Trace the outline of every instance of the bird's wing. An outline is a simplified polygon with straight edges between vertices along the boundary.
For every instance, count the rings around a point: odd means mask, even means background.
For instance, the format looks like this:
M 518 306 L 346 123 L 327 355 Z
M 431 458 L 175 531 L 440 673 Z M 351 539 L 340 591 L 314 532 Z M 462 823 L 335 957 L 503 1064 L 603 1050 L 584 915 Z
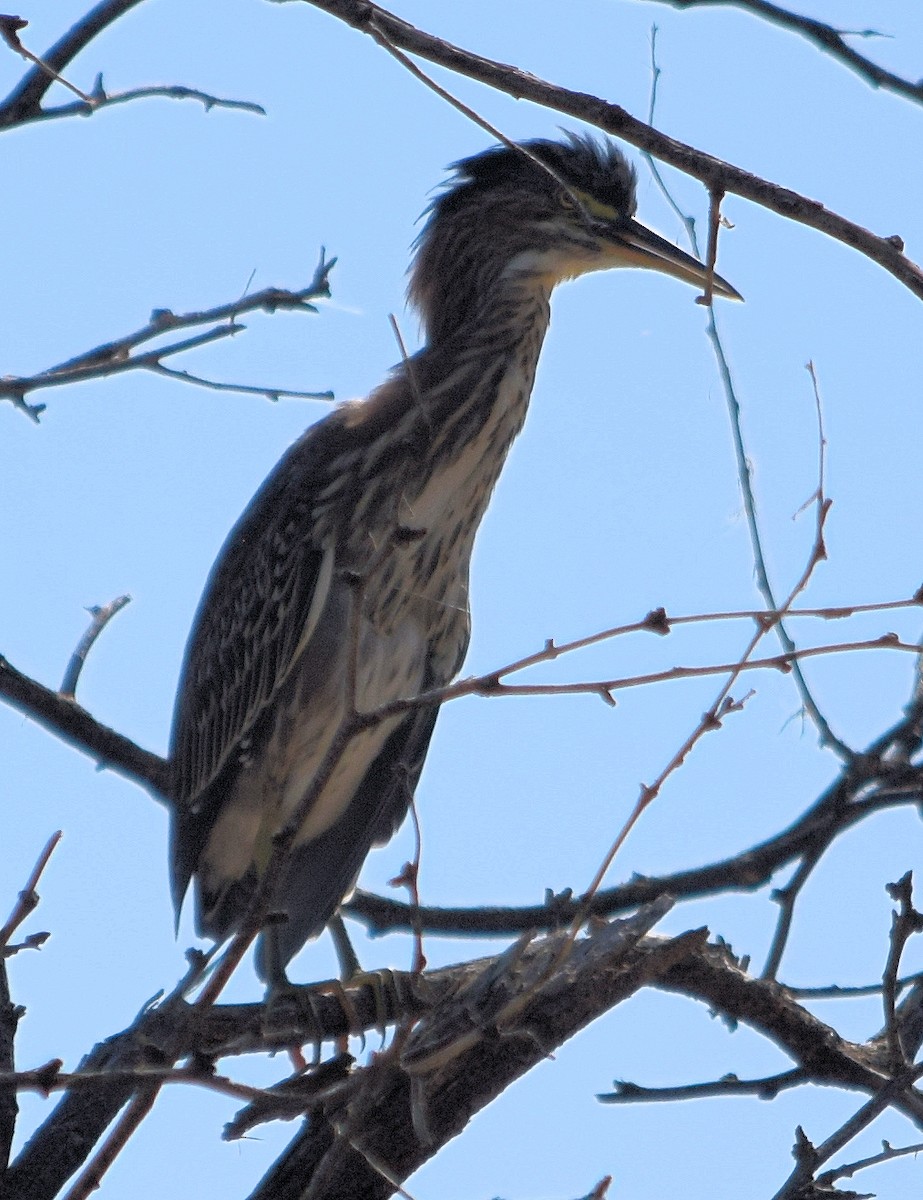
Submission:
M 319 488 L 330 481 L 323 470 L 338 447 L 325 421 L 295 443 L 263 485 L 227 539 L 210 574 L 189 638 L 178 694 L 171 746 L 171 798 L 175 805 L 174 896 L 179 906 L 216 812 L 212 786 L 229 763 L 246 754 L 249 736 L 307 645 L 329 595 L 333 574 L 333 536 L 319 537 L 314 518 Z
M 274 523 L 253 546 L 247 530 L 238 529 L 224 549 L 206 589 L 189 644 L 181 689 L 173 755 L 175 799 L 190 803 L 212 783 L 235 751 L 240 751 L 247 734 L 283 682 L 315 626 L 328 591 L 332 569 L 332 550 L 315 545 L 310 539 L 288 538 L 289 531 Z
M 229 535 L 210 574 L 190 634 L 180 682 L 171 743 L 172 799 L 188 805 L 210 785 L 281 685 L 310 638 L 323 609 L 332 581 L 336 529 L 318 530 L 319 512 L 347 514 L 354 508 L 361 464 L 410 404 L 411 392 L 403 376 L 393 378 L 364 402 L 342 405 L 297 440 L 269 475 Z

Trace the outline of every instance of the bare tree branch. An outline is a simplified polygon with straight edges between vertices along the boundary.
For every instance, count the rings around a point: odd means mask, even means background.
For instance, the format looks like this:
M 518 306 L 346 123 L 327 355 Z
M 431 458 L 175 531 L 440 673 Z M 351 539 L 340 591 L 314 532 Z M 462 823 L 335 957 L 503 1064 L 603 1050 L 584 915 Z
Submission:
M 10 938 L 19 926 L 37 906 L 40 899 L 36 890 L 41 877 L 50 859 L 62 836 L 60 829 L 47 842 L 18 898 L 16 906 L 5 924 L 0 930 L 0 959 L 10 954 L 9 946 Z
M 91 623 L 78 644 L 67 667 L 59 692 L 62 698 L 74 700 L 78 681 L 89 653 L 97 639 L 110 620 L 130 602 L 131 596 L 122 595 L 103 606 L 93 606 L 87 610 L 91 613 Z
M 16 126 L 77 116 L 87 116 L 103 109 L 143 99 L 162 98 L 173 100 L 190 100 L 202 103 L 207 113 L 214 108 L 241 111 L 261 116 L 266 115 L 266 110 L 256 102 L 218 97 L 198 89 L 182 85 L 165 85 L 136 87 L 119 92 L 106 92 L 103 86 L 102 75 L 98 75 L 93 89 L 89 94 L 90 103 L 79 101 L 43 108 L 32 115 L 16 120 Z M 3 111 L 0 107 L 0 119 Z
M 384 1200 L 401 1181 L 467 1124 L 469 1117 L 600 1013 L 664 974 L 670 962 L 682 961 L 702 945 L 704 930 L 669 939 L 655 939 L 651 953 L 635 949 L 631 925 L 608 927 L 574 945 L 562 968 L 535 990 L 513 1027 L 495 1027 L 496 1013 L 508 1007 L 524 987 L 529 992 L 567 935 L 561 934 L 529 947 L 510 974 L 485 973 L 461 989 L 454 1000 L 443 1000 L 430 1021 L 424 1020 L 414 1030 L 399 1062 L 386 1053 L 353 1077 L 340 1098 L 331 1098 L 257 1187 L 250 1200 Z
M 923 916 L 914 908 L 912 894 L 913 883 L 912 872 L 908 871 L 896 882 L 887 886 L 888 895 L 899 904 L 898 910 L 892 914 L 892 924 L 889 952 L 883 976 L 883 987 L 882 994 L 885 1018 L 884 1032 L 891 1068 L 896 1072 L 905 1070 L 911 1065 L 918 1045 L 904 1046 L 897 1005 L 899 967 L 903 952 L 910 937 L 923 931 Z
M 750 459 L 746 449 L 742 425 L 742 409 L 713 308 L 710 304 L 706 333 L 712 347 L 725 395 L 740 486 L 751 544 L 757 586 L 769 610 L 780 609 L 769 575 L 757 510 Z M 807 367 L 812 379 L 818 430 L 818 478 L 815 492 L 811 499 L 816 501 L 817 526 L 815 537 L 815 555 L 823 550 L 823 527 L 826 516 L 825 479 L 826 445 L 819 389 L 813 363 Z M 818 731 L 822 745 L 831 747 L 845 760 L 851 756 L 852 750 L 836 736 L 809 689 L 800 661 L 795 660 L 792 665 L 794 679 L 804 706 Z M 645 153 L 645 158 L 656 183 L 684 226 L 693 254 L 701 257 L 694 219 L 680 208 L 650 154 Z M 648 120 L 653 125 L 660 72 L 656 54 L 657 26 L 651 31 L 651 88 Z M 710 215 L 708 262 L 713 266 L 716 257 L 719 207 L 713 194 Z M 796 647 L 781 613 L 773 627 L 784 651 L 792 653 Z
M 277 388 L 216 383 L 163 367 L 163 359 L 234 335 L 245 329 L 235 321 L 242 314 L 259 310 L 272 314 L 280 310 L 316 313 L 317 309 L 311 301 L 329 296 L 329 274 L 337 259 L 327 260 L 323 249 L 314 275 L 307 287 L 295 292 L 272 287 L 209 309 L 178 314 L 166 309 L 155 309 L 148 323 L 132 333 L 94 348 L 30 377 L 0 376 L 0 397 L 9 399 L 36 419 L 45 407 L 28 405 L 25 398 L 34 391 L 97 379 L 136 369 L 144 369 L 207 387 L 262 394 L 274 400 L 282 396 L 317 399 L 332 399 L 331 393 L 293 392 Z M 147 351 L 135 353 L 139 347 L 168 333 L 210 324 L 206 332 Z
M 805 1068 L 797 1068 L 758 1079 L 741 1079 L 732 1073 L 712 1082 L 652 1088 L 621 1080 L 615 1081 L 615 1092 L 597 1094 L 599 1102 L 610 1104 L 620 1104 L 642 1102 L 667 1102 L 716 1097 L 753 1096 L 763 1100 L 774 1099 L 781 1091 L 813 1082 L 811 1074 Z
M 726 946 L 710 946 L 671 968 L 654 986 L 705 1001 L 723 1015 L 746 1023 L 780 1047 L 798 1065 L 807 1068 L 812 1082 L 863 1091 L 875 1097 L 893 1083 L 876 1047 L 850 1042 L 793 1000 L 778 983 L 753 978 L 736 963 Z M 918 1127 L 923 1128 L 923 1095 L 912 1086 L 913 1080 L 902 1078 L 890 1101 Z
M 689 9 L 697 7 L 732 6 L 754 14 L 767 21 L 800 34 L 828 55 L 847 66 L 874 87 L 890 91 L 914 102 L 923 103 L 923 82 L 911 82 L 881 67 L 856 51 L 846 41 L 846 37 L 872 38 L 886 36 L 874 30 L 840 30 L 822 21 L 787 10 L 766 0 L 656 0 L 679 9 Z
M 25 1011 L 22 1007 L 13 1003 L 10 995 L 5 955 L 0 955 L 0 1072 L 11 1072 L 15 1070 L 15 1038 L 19 1021 Z M 4 1179 L 8 1164 L 18 1116 L 18 1103 L 15 1085 L 0 1084 L 0 1196 L 4 1191 Z
M 868 817 L 891 808 L 919 805 L 923 800 L 923 779 L 914 789 L 900 792 L 883 789 L 880 795 L 861 800 L 841 810 L 821 809 L 820 801 L 787 830 L 735 856 L 702 867 L 665 875 L 635 878 L 629 883 L 599 890 L 589 906 L 591 916 L 611 916 L 628 911 L 664 892 L 688 900 L 726 892 L 755 891 L 767 884 L 776 872 L 815 848 L 815 838 L 827 849 L 835 837 Z M 363 922 L 374 936 L 397 931 L 411 931 L 416 919 L 424 933 L 452 937 L 506 936 L 531 929 L 554 929 L 573 922 L 586 903 L 568 892 L 535 906 L 421 907 L 418 912 L 406 903 L 358 889 L 342 907 L 345 914 Z
M 361 1069 L 310 1077 L 277 1090 L 277 1098 L 259 1096 L 252 1120 L 242 1116 L 233 1124 L 236 1136 L 259 1121 L 311 1110 L 310 1125 L 258 1187 L 253 1200 L 284 1200 L 290 1196 L 384 1196 L 390 1194 L 372 1163 L 385 1164 L 390 1178 L 402 1178 L 465 1125 L 469 1115 L 589 1021 L 643 986 L 652 985 L 704 1002 L 727 1018 L 747 1023 L 781 1047 L 808 1081 L 881 1095 L 887 1079 L 880 1045 L 848 1042 L 796 1002 L 785 987 L 749 976 L 723 945 L 705 946 L 703 930 L 671 938 L 642 933 L 662 910 L 662 902 L 626 922 L 594 927 L 538 988 L 535 983 L 568 936 L 562 933 L 524 945 L 518 951 L 417 975 L 388 972 L 377 984 L 368 978 L 345 989 L 335 983 L 292 989 L 265 1004 L 201 1006 L 174 997 L 158 1008 L 146 1008 L 132 1028 L 100 1045 L 80 1064 L 80 1077 L 20 1154 L 8 1177 L 17 1200 L 50 1200 L 85 1158 L 122 1104 L 151 1087 L 151 1065 L 159 1084 L 171 1082 L 170 1064 L 194 1052 L 203 1061 L 331 1039 L 412 1017 L 419 1023 L 397 1057 L 389 1050 Z M 902 1076 L 888 1093 L 888 1101 L 923 1127 L 923 1097 Z M 523 993 L 528 999 L 510 1027 L 501 1020 Z M 766 1082 L 766 1087 L 798 1082 L 791 1071 Z M 195 1074 L 176 1074 L 176 1082 L 196 1083 Z
M 58 75 L 101 32 L 137 5 L 142 0 L 103 0 L 79 21 L 40 58 Z M 40 111 L 42 100 L 54 81 L 41 66 L 35 65 L 0 106 L 0 127 L 16 124 L 25 119 L 34 118 Z
M 356 714 L 341 740 L 345 746 L 356 729 L 370 727 L 396 713 L 433 703 L 441 703 L 467 695 L 500 696 L 585 693 L 604 695 L 611 703 L 611 693 L 627 687 L 751 669 L 787 670 L 792 656 L 782 654 L 744 664 L 731 663 L 671 669 L 628 678 L 549 685 L 512 685 L 499 682 L 505 676 L 551 660 L 602 640 L 634 632 L 668 632 L 672 624 L 694 624 L 706 620 L 754 620 L 759 628 L 770 628 L 779 614 L 759 612 L 718 613 L 670 618 L 661 609 L 638 621 L 559 645 L 549 639 L 544 648 L 482 676 L 461 680 L 443 689 L 423 693 L 367 713 Z M 0 697 L 75 748 L 94 757 L 100 767 L 112 769 L 152 789 L 162 798 L 169 777 L 166 761 L 97 721 L 68 694 L 66 685 L 58 693 L 27 677 L 0 655 Z M 866 641 L 796 650 L 797 658 L 862 649 L 894 649 L 916 653 L 918 648 L 887 635 Z M 797 615 L 839 620 L 854 613 L 914 607 L 920 603 L 920 593 L 909 599 L 881 604 L 805 610 Z M 73 362 L 86 363 L 89 370 L 97 359 L 95 350 Z M 191 314 L 175 319 L 193 322 L 209 318 L 202 314 Z M 98 351 L 103 364 L 111 357 L 109 346 Z M 523 925 L 503 925 L 500 930 L 523 929 Z M 389 912 L 399 911 L 383 900 Z M 547 928 L 547 919 L 538 924 Z M 250 299 L 258 303 L 260 294 Z
M 838 835 L 874 813 L 893 807 L 919 804 L 923 798 L 923 770 L 908 761 L 923 747 L 923 699 L 910 706 L 905 717 L 842 768 L 838 777 L 806 812 L 785 830 L 739 854 L 702 867 L 653 878 L 637 877 L 628 883 L 599 891 L 588 908 L 591 915 L 610 916 L 649 902 L 663 893 L 688 899 L 728 891 L 755 891 L 767 884 L 778 869 L 803 858 L 815 864 Z M 425 932 L 454 936 L 508 935 L 536 929 L 559 928 L 572 922 L 585 902 L 569 893 L 534 906 L 461 908 L 421 907 L 417 912 L 404 903 L 358 890 L 343 907 L 343 912 L 364 922 L 374 934 L 413 929 L 415 920 Z
M 517 98 L 530 101 L 584 121 L 621 138 L 704 183 L 709 188 L 734 193 L 784 217 L 812 227 L 853 248 L 884 268 L 918 297 L 923 298 L 923 270 L 903 254 L 903 239 L 896 235 L 878 236 L 812 200 L 671 138 L 630 115 L 625 109 L 589 94 L 576 92 L 547 82 L 520 69 L 479 56 L 414 27 L 370 0 L 299 0 L 324 11 L 377 40 L 383 36 L 395 46 Z
M 770 1096 L 805 1082 L 856 1090 L 869 1100 L 817 1147 L 799 1130 L 794 1171 L 778 1196 L 794 1197 L 818 1180 L 817 1168 L 888 1106 L 923 1128 L 923 1096 L 911 1063 L 923 1040 L 923 984 L 897 976 L 905 943 L 920 927 L 906 876 L 894 893 L 901 904 L 882 985 L 886 1027 L 866 1042 L 849 1041 L 802 1006 L 798 995 L 774 979 L 758 979 L 722 945 L 707 945 L 705 929 L 665 938 L 648 932 L 675 897 L 755 891 L 792 863 L 768 962 L 777 968 L 800 888 L 840 833 L 884 809 L 923 804 L 923 695 L 917 695 L 903 720 L 859 754 L 837 740 L 819 712 L 814 715 L 825 742 L 838 746 L 844 761 L 833 784 L 788 828 L 737 856 L 660 879 L 640 879 L 606 890 L 574 898 L 570 892 L 524 909 L 431 910 L 358 895 L 349 910 L 373 927 L 460 933 L 523 932 L 516 943 L 496 956 L 433 972 L 416 971 L 297 989 L 252 1005 L 217 1005 L 219 988 L 262 920 L 260 893 L 226 959 L 190 951 L 191 971 L 166 1001 L 145 1007 L 131 1028 L 96 1047 L 75 1072 L 64 1073 L 59 1061 L 16 1072 L 12 1045 L 19 1011 L 10 999 L 0 958 L 0 1195 L 23 1200 L 51 1200 L 81 1171 L 70 1197 L 89 1197 L 162 1089 L 177 1083 L 210 1088 L 246 1104 L 225 1131 L 236 1138 L 268 1120 L 308 1118 L 289 1149 L 258 1186 L 251 1200 L 369 1200 L 401 1191 L 400 1181 L 464 1127 L 471 1115 L 589 1021 L 647 985 L 699 1001 L 729 1021 L 744 1021 L 782 1050 L 793 1066 L 762 1079 L 725 1078 L 665 1089 L 619 1084 L 620 1102 L 721 1094 Z M 495 672 L 370 712 L 356 712 L 354 680 L 359 644 L 357 624 L 346 687 L 354 702 L 335 750 L 273 849 L 264 890 L 313 799 L 355 730 L 373 726 L 398 711 L 467 695 L 504 696 L 587 692 L 614 704 L 614 689 L 716 673 L 737 679 L 745 669 L 789 669 L 803 658 L 854 648 L 920 650 L 894 635 L 801 649 L 786 641 L 779 656 L 753 658 L 762 636 L 797 617 L 839 618 L 855 612 L 920 604 L 921 595 L 889 605 L 794 611 L 793 601 L 824 554 L 823 432 L 821 428 L 816 533 L 807 567 L 784 603 L 777 606 L 766 578 L 767 611 L 670 618 L 659 608 L 645 620 L 535 652 Z M 421 73 L 407 55 L 417 55 L 512 94 L 594 123 L 703 181 L 712 197 L 708 263 L 715 264 L 721 197 L 731 191 L 857 248 L 923 298 L 923 271 L 904 256 L 900 237 L 880 238 L 813 202 L 667 137 L 617 107 L 461 50 L 402 21 L 368 0 L 306 0 L 372 37 L 406 68 Z M 309 300 L 326 294 L 330 264 L 322 259 L 311 285 L 299 293 L 273 289 L 198 313 L 155 312 L 147 326 L 32 376 L 0 378 L 0 396 L 35 418 L 43 406 L 27 402 L 32 392 L 137 369 L 205 387 L 264 395 L 318 395 L 221 382 L 166 365 L 174 356 L 235 334 L 244 311 L 314 310 Z M 748 620 L 748 649 L 736 660 L 620 678 L 530 684 L 507 676 L 626 632 L 669 633 L 676 623 Z M 88 94 L 61 78 L 77 54 L 140 0 L 106 0 L 89 13 L 43 57 L 26 52 L 34 64 L 0 108 L 0 127 L 73 115 L 150 95 L 257 111 L 259 107 L 180 87 L 137 88 L 108 95 L 100 78 Z M 100 616 L 71 663 L 59 693 L 43 687 L 0 659 L 0 698 L 106 765 L 165 797 L 170 765 L 96 722 L 72 696 Z M 921 101 L 923 86 L 906 84 L 850 52 L 841 32 L 762 0 L 666 0 L 678 7 L 730 2 L 807 36 L 874 83 Z M 315 1045 L 317 1066 L 296 1072 L 271 1088 L 253 1088 L 214 1072 L 217 1059 Z M 6 1167 L 16 1114 L 15 1087 L 65 1093 L 8 1172 Z M 729 683 L 638 804 L 638 813 L 698 739 L 737 706 Z M 343 1052 L 320 1058 L 331 1040 L 394 1026 L 390 1044 L 359 1067 Z M 42 107 L 54 77 L 77 93 L 78 102 Z M 581 937 L 585 917 L 637 909 L 623 922 L 592 921 Z M 17 924 L 34 899 L 34 879 L 13 914 Z M 590 1195 L 601 1200 L 609 1183 L 604 1178 Z M 16 50 L 15 17 L 6 41 Z M 817 710 L 804 684 L 805 706 Z
M 388 1116 L 379 1135 L 401 1137 L 406 1154 L 420 1161 L 434 1153 L 437 1143 L 420 1146 L 410 1112 L 409 1092 L 420 1092 L 413 1104 L 426 1103 L 428 1119 L 447 1125 L 445 1134 L 430 1126 L 442 1141 L 467 1121 L 467 1116 L 594 1017 L 642 987 L 703 944 L 705 930 L 657 940 L 647 950 L 645 932 L 663 911 L 663 902 L 626 921 L 600 927 L 574 947 L 557 974 L 545 984 L 520 1019 L 525 1037 L 510 1029 L 502 1033 L 500 1055 L 489 1025 L 509 997 L 521 993 L 559 950 L 563 935 L 541 940 L 507 966 L 501 956 L 419 976 L 404 976 L 384 1008 L 369 982 L 349 989 L 349 1003 L 315 988 L 296 989 L 264 1005 L 201 1007 L 175 997 L 157 1009 L 146 1008 L 132 1028 L 98 1046 L 80 1065 L 81 1074 L 103 1073 L 68 1092 L 11 1166 L 7 1183 L 17 1200 L 50 1200 L 87 1157 L 113 1117 L 131 1096 L 145 1094 L 152 1085 L 141 1069 L 153 1061 L 160 1070 L 191 1053 L 214 1057 L 329 1038 L 350 1027 L 363 1015 L 368 1029 L 400 1017 L 393 1005 L 422 1018 L 398 1060 L 390 1050 L 347 1078 L 324 1103 L 350 1140 L 358 1137 L 351 1113 L 394 1085 L 403 1102 L 381 1108 Z M 318 1148 L 312 1138 L 297 1155 L 304 1164 Z M 347 1139 L 336 1153 L 335 1171 L 342 1151 L 351 1163 L 355 1155 Z M 379 1136 L 368 1126 L 357 1126 L 375 1142 L 366 1149 L 375 1154 Z M 292 1192 L 270 1190 L 267 1176 L 264 1195 L 281 1200 Z M 459 1036 L 465 1036 L 466 1053 L 451 1053 Z M 334 1023 L 323 1030 L 317 1020 L 324 1012 Z M 314 1109 L 318 1099 L 312 1091 L 305 1106 Z M 470 1095 L 470 1103 L 456 1107 L 461 1094 Z M 533 1011 L 541 1014 L 539 1026 L 532 1022 Z M 327 1127 L 320 1117 L 310 1128 Z M 442 1066 L 433 1065 L 438 1050 Z
M 97 721 L 75 701 L 47 688 L 19 672 L 0 655 L 0 696 L 15 708 L 75 748 L 96 758 L 98 765 L 112 769 L 161 794 L 167 784 L 167 765 L 164 759 L 143 749 L 127 738 Z
M 885 1162 L 909 1155 L 917 1156 L 923 1152 L 923 1142 L 903 1147 L 892 1147 L 888 1142 L 884 1140 L 882 1152 L 857 1161 L 834 1168 L 820 1175 L 817 1181 L 821 1186 L 829 1186 L 839 1179 L 851 1177 L 860 1171 Z
M 796 1141 L 793 1153 L 797 1165 L 786 1182 L 772 1200 L 800 1200 L 805 1194 L 805 1189 L 814 1177 L 818 1167 L 843 1148 L 864 1130 L 890 1105 L 903 1108 L 900 1102 L 910 1092 L 921 1099 L 919 1092 L 912 1086 L 923 1073 L 923 1065 L 884 1080 L 871 1098 L 819 1146 L 811 1145 L 800 1126 L 796 1131 Z M 914 1119 L 918 1126 L 922 1123 L 919 1110 Z
M 103 108 L 144 98 L 191 99 L 202 103 L 208 112 L 214 107 L 240 110 L 265 116 L 264 107 L 253 102 L 220 98 L 196 89 L 180 85 L 139 87 L 115 93 L 106 93 L 101 72 L 97 75 L 91 92 L 83 92 L 60 74 L 67 64 L 101 32 L 135 6 L 141 0 L 101 3 L 80 21 L 43 56 L 36 55 L 22 44 L 18 32 L 29 23 L 17 17 L 0 16 L 0 37 L 10 48 L 33 64 L 20 83 L 0 106 L 0 129 L 17 127 L 34 122 L 77 116 L 87 116 Z M 59 82 L 79 97 L 77 101 L 50 107 L 42 107 L 42 99 L 53 82 Z

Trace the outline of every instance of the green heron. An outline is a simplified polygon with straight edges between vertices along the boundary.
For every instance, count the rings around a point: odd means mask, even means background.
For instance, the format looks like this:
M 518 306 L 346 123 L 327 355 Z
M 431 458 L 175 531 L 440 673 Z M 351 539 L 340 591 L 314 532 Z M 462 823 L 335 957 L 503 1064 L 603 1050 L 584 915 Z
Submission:
M 197 927 L 202 934 L 222 941 L 242 923 L 270 855 L 273 837 L 292 819 L 349 712 L 366 711 L 449 684 L 462 665 L 469 639 L 468 575 L 474 538 L 510 447 L 525 419 L 555 285 L 588 271 L 645 266 L 702 286 L 707 268 L 635 220 L 635 174 L 621 151 L 609 142 L 569 134 L 563 142 L 544 140 L 497 147 L 453 165 L 454 175 L 428 209 L 428 220 L 416 244 L 408 296 L 422 317 L 426 344 L 364 401 L 345 403 L 310 428 L 285 454 L 233 529 L 213 567 L 190 634 L 178 695 L 171 747 L 173 817 L 172 882 L 177 914 L 191 879 L 195 879 Z M 411 707 L 355 734 L 310 805 L 278 878 L 256 956 L 261 977 L 278 981 L 291 958 L 326 926 L 355 881 L 370 848 L 390 839 L 406 814 L 433 732 L 438 704 Z M 739 299 L 733 287 L 714 274 L 713 294 Z

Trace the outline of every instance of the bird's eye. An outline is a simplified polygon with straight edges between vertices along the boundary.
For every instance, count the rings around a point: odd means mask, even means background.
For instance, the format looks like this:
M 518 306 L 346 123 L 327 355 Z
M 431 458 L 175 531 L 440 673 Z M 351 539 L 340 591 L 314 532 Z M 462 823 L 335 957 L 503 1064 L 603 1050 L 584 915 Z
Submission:
M 572 210 L 577 207 L 577 202 L 572 192 L 566 189 L 562 189 L 559 193 L 558 197 L 559 203 L 562 208 Z

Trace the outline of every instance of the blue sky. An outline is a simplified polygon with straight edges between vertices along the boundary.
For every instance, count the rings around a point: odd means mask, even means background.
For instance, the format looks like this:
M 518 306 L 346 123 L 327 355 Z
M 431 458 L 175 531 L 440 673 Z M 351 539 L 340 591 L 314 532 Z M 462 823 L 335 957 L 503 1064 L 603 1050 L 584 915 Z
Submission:
M 320 315 L 248 316 L 246 333 L 174 364 L 220 379 L 362 397 L 400 356 L 387 316 L 393 312 L 411 346 L 418 330 L 402 299 L 415 222 L 451 161 L 485 148 L 490 139 L 362 36 L 302 3 L 150 0 L 86 50 L 67 74 L 85 88 L 101 70 L 110 89 L 174 82 L 265 105 L 266 118 L 157 99 L 5 134 L 0 374 L 29 374 L 142 325 L 153 308 L 196 309 L 232 300 L 248 287 L 304 285 L 323 246 L 339 259 Z M 675 615 L 758 605 L 723 396 L 692 289 L 658 275 L 628 272 L 590 277 L 559 289 L 527 426 L 513 452 L 478 541 L 472 583 L 474 634 L 466 671 L 487 671 L 542 646 L 636 619 L 660 604 Z M 94 715 L 152 750 L 165 751 L 182 648 L 206 574 L 227 531 L 284 448 L 328 406 L 208 392 L 138 374 L 53 392 L 39 427 L 2 408 L 0 652 L 26 673 L 55 686 L 87 621 L 83 608 L 127 591 L 134 598 L 92 651 L 78 694 Z M 829 551 L 805 599 L 814 606 L 906 598 L 923 580 L 919 451 L 923 435 L 919 302 L 889 276 L 844 246 L 729 196 L 718 268 L 747 298 L 717 314 L 738 385 L 772 576 L 781 593 L 800 575 L 813 533 L 810 515 L 792 518 L 816 487 L 817 426 L 806 360 L 818 367 L 828 445 Z M 682 13 L 652 2 L 400 2 L 399 15 L 470 49 L 647 114 L 652 22 L 658 24 L 659 126 L 673 136 L 812 197 L 922 256 L 920 109 L 870 87 L 796 38 L 729 9 Z M 781 1070 L 787 1060 L 746 1029 L 733 1034 L 687 1000 L 645 993 L 594 1026 L 498 1101 L 407 1185 L 415 1197 L 571 1197 L 612 1173 L 619 1197 L 731 1197 L 771 1195 L 783 1180 L 796 1123 L 819 1141 L 857 1105 L 857 1098 L 812 1090 L 775 1101 L 608 1109 L 593 1099 L 618 1077 L 654 1085 Z M 718 690 L 714 680 L 633 691 L 613 710 L 588 697 L 456 701 L 444 710 L 418 795 L 425 839 L 421 886 L 426 903 L 536 903 L 546 888 L 585 887 L 638 793 L 671 757 Z M 53 931 L 46 948 L 11 963 L 13 998 L 29 1008 L 18 1039 L 20 1066 L 77 1058 L 180 976 L 193 933 L 187 916 L 176 942 L 167 890 L 165 813 L 142 792 L 56 742 L 18 714 L 0 710 L 6 826 L 0 858 L 0 907 L 11 906 L 48 834 L 65 830 L 29 927 Z M 609 881 L 700 864 L 740 850 L 795 818 L 833 776 L 837 764 L 801 720 L 791 679 L 763 675 L 745 710 L 699 746 L 630 838 Z M 920 860 L 920 824 L 905 812 L 874 821 L 836 845 L 806 890 L 781 978 L 799 984 L 870 982 L 881 975 L 891 911 L 883 886 Z M 166 1094 L 107 1179 L 103 1196 L 245 1195 L 295 1130 L 276 1124 L 233 1146 L 218 1139 L 234 1103 L 192 1091 Z M 910 658 L 880 654 L 816 661 L 808 675 L 837 733 L 858 747 L 898 718 L 913 676 Z M 582 680 L 736 657 L 746 633 L 725 626 L 616 642 L 542 669 L 535 680 Z M 760 962 L 776 910 L 764 894 L 685 905 L 663 927 L 675 931 L 704 923 Z M 433 69 L 434 76 L 511 137 L 549 136 L 575 122 Z M 887 5 L 888 37 L 857 45 L 911 79 L 922 75 L 923 14 L 908 0 Z M 802 629 L 805 644 L 897 631 L 914 641 L 923 622 L 915 612 Z M 83 10 L 80 3 L 22 4 L 26 45 L 42 50 Z M 639 160 L 639 216 L 678 242 L 682 233 Z M 368 862 L 362 884 L 381 889 L 412 851 L 407 831 Z M 856 29 L 883 21 L 877 5 L 817 2 L 811 14 Z M 880 1024 L 874 1003 L 818 1012 L 852 1036 L 867 1037 Z M 366 966 L 408 964 L 405 939 L 359 940 Z M 885 1167 L 868 1183 L 882 1197 L 906 1195 L 915 1166 Z M 678 200 L 704 224 L 708 202 L 699 184 L 666 172 Z M 915 1135 L 896 1117 L 870 1130 L 854 1156 Z M 324 978 L 334 968 L 324 939 L 298 959 L 295 978 Z M 497 945 L 431 942 L 429 960 L 449 963 Z M 238 1077 L 269 1081 L 285 1067 L 259 1061 L 229 1064 Z M 22 1130 L 48 1112 L 48 1102 L 24 1098 Z M 3 91 L 19 76 L 18 59 L 0 54 Z M 258 985 L 245 970 L 229 994 L 253 999 Z

